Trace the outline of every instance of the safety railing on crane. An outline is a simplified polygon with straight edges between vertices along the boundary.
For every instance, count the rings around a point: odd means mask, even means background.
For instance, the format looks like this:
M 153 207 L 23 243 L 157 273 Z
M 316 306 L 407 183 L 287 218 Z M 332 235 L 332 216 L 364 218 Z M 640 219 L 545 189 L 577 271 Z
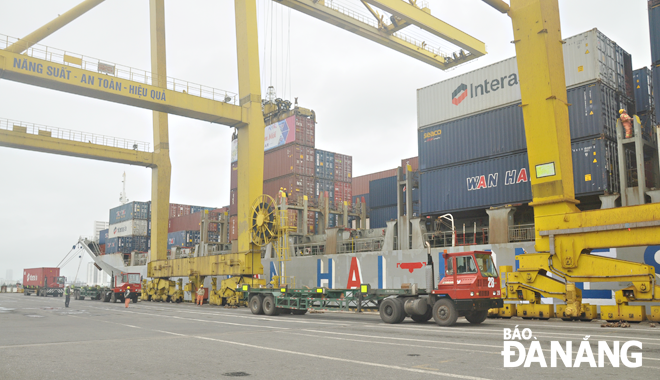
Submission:
M 535 241 L 535 233 L 534 224 L 527 224 L 523 225 L 509 226 L 509 242 L 531 241 Z
M 353 239 L 346 241 L 342 242 L 338 250 L 338 253 L 351 253 L 362 252 L 381 251 L 384 245 L 384 238 L 380 237 L 376 238 L 369 238 Z
M 0 119 L 0 129 L 37 135 L 47 137 L 79 142 L 88 143 L 112 147 L 135 150 L 139 151 L 150 152 L 150 143 L 90 133 L 41 125 L 32 123 L 28 123 L 9 119 Z
M 62 65 L 75 67 L 95 72 L 115 78 L 127 80 L 143 84 L 157 86 L 159 81 L 157 76 L 148 71 L 95 58 L 39 44 L 35 44 L 22 53 L 28 56 Z M 238 94 L 236 93 L 170 77 L 166 77 L 167 89 L 174 91 L 230 104 L 238 105 Z M 17 43 L 24 43 L 20 39 L 0 34 L 0 49 L 4 49 Z
M 335 3 L 332 1 L 326 1 L 317 4 L 327 7 L 353 19 L 377 29 L 379 28 L 379 23 L 371 16 L 367 16 Z M 439 48 L 436 48 L 428 45 L 425 41 L 421 41 L 400 32 L 396 32 L 392 35 L 402 40 L 419 48 L 427 51 L 438 56 L 447 57 L 450 56 Z M 429 6 L 425 3 L 421 4 L 420 8 L 428 7 Z

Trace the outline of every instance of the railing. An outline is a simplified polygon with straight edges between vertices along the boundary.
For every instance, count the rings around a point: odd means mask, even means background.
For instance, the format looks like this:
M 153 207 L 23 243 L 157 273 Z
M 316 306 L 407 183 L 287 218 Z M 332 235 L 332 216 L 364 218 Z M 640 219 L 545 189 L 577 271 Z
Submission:
M 535 228 L 534 224 L 524 224 L 526 225 L 509 226 L 509 242 L 528 241 L 535 241 Z
M 371 16 L 366 16 L 344 7 L 335 3 L 327 1 L 319 4 L 334 10 L 345 15 L 374 28 L 379 29 L 379 23 Z M 399 32 L 397 32 L 392 35 L 398 38 L 421 49 L 425 50 L 433 54 L 447 58 L 449 55 L 444 52 L 439 48 L 430 47 L 426 42 L 421 41 Z
M 308 243 L 304 244 L 300 244 L 294 245 L 294 255 L 297 256 L 324 255 L 325 251 L 325 243 Z
M 107 136 L 84 132 L 65 129 L 6 119 L 0 119 L 0 129 L 37 135 L 72 141 L 87 143 L 126 149 L 136 150 L 146 152 L 150 152 L 150 143 Z
M 44 60 L 62 65 L 75 67 L 95 72 L 114 78 L 122 79 L 149 85 L 158 86 L 158 77 L 147 71 L 102 60 L 42 45 L 36 44 L 24 51 L 27 56 Z M 238 101 L 238 94 L 166 76 L 166 89 L 217 101 L 236 105 Z M 0 49 L 4 49 L 16 43 L 24 43 L 19 39 L 0 34 Z M 7 61 L 7 65 L 12 64 Z
M 361 238 L 363 239 L 358 239 L 346 241 L 342 242 L 338 250 L 338 253 L 370 252 L 371 251 L 381 251 L 384 245 L 384 238 Z
M 426 233 L 424 235 L 424 241 L 428 241 L 432 248 L 452 247 L 452 243 L 453 233 L 450 231 L 436 231 L 438 232 Z

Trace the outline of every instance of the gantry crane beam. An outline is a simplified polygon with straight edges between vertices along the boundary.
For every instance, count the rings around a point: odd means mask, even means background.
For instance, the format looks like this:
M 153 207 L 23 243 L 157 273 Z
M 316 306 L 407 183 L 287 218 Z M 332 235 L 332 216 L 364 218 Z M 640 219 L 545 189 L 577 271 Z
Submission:
M 0 78 L 18 82 L 118 103 L 230 126 L 240 126 L 244 124 L 241 107 L 231 104 L 171 90 L 155 85 L 149 85 L 125 79 L 80 68 L 73 64 L 65 65 L 37 58 L 10 52 L 6 50 L 0 50 Z M 154 78 L 154 82 L 158 82 L 158 78 Z
M 26 36 L 10 46 L 5 50 L 15 53 L 21 53 L 50 35 L 104 1 L 105 0 L 85 0 L 68 11 L 60 15 L 56 18 Z
M 159 278 L 172 277 L 207 276 L 227 275 L 236 276 L 250 276 L 263 273 L 263 268 L 260 254 L 231 253 L 229 254 L 206 256 L 199 257 L 151 261 L 148 265 L 149 277 Z
M 380 29 L 347 14 L 326 6 L 324 0 L 273 0 L 278 3 L 286 6 L 373 41 L 438 68 L 444 70 L 477 58 L 486 54 L 485 44 L 480 41 L 434 17 L 417 7 L 399 0 L 364 0 L 368 3 L 390 11 L 402 19 L 436 35 L 464 49 L 470 53 L 463 56 L 457 55 L 455 58 L 441 55 L 437 52 L 430 51 L 423 46 L 419 46 L 414 43 L 398 37 L 386 29 Z
M 82 142 L 26 133 L 20 131 L 0 130 L 0 146 L 68 156 L 141 166 L 152 168 L 157 166 L 160 161 L 160 156 L 155 153 L 114 147 L 86 142 Z

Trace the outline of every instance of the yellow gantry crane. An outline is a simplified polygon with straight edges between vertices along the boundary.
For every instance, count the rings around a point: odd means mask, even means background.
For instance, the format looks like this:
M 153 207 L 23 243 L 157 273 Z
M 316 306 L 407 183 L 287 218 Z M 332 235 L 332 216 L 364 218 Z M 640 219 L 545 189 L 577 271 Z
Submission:
M 195 291 L 206 276 L 229 275 L 251 284 L 264 283 L 253 276 L 263 272 L 259 247 L 251 239 L 250 230 L 253 214 L 251 202 L 262 194 L 264 127 L 259 66 L 256 0 L 235 0 L 236 31 L 239 89 L 238 95 L 168 78 L 166 70 L 164 0 L 150 0 L 151 72 L 140 71 L 66 52 L 54 52 L 36 45 L 43 39 L 103 2 L 103 0 L 87 0 L 20 40 L 5 38 L 4 50 L 0 50 L 0 78 L 152 110 L 153 120 L 154 152 L 143 152 L 76 141 L 63 141 L 36 130 L 29 132 L 21 126 L 0 130 L 0 145 L 9 147 L 152 167 L 152 218 L 151 261 L 148 267 L 148 276 L 153 278 L 190 277 L 192 285 L 189 290 Z M 166 246 L 171 166 L 169 156 L 168 113 L 238 128 L 238 159 L 241 164 L 238 173 L 238 189 L 240 193 L 238 208 L 238 245 L 232 254 L 168 260 Z M 361 1 L 373 16 L 374 20 L 366 20 L 322 0 L 275 0 L 278 2 L 442 69 L 446 69 L 486 54 L 485 44 L 430 15 L 430 10 L 417 6 L 416 0 L 367 0 Z M 412 24 L 446 40 L 460 48 L 451 55 L 403 35 L 399 32 Z M 374 6 L 392 15 L 387 21 Z

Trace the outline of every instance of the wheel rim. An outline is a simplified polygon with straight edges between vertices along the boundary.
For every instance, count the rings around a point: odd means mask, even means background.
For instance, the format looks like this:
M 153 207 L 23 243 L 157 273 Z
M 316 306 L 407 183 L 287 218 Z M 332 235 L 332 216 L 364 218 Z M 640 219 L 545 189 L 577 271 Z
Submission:
M 393 307 L 389 305 L 388 304 L 385 308 L 384 312 L 388 317 L 393 315 Z
M 450 316 L 450 312 L 448 307 L 446 306 L 440 306 L 437 314 L 440 320 L 447 320 Z

